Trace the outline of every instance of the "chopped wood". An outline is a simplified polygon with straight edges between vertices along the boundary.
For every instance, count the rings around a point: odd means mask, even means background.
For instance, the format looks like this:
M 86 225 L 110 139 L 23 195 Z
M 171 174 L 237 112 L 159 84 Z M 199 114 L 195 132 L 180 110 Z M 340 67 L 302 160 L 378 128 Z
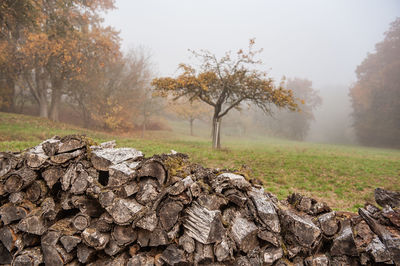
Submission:
M 72 251 L 81 241 L 81 238 L 77 236 L 62 236 L 60 239 L 60 241 L 65 249 L 68 253 Z
M 240 249 L 246 253 L 255 248 L 259 245 L 257 237 L 258 227 L 251 221 L 245 218 L 239 216 L 234 219 L 230 232 L 233 238 L 237 244 Z
M 13 222 L 18 221 L 26 217 L 28 213 L 28 210 L 22 207 L 16 205 L 12 203 L 7 203 L 0 207 L 0 213 L 2 222 L 6 225 L 7 225 Z
M 72 223 L 73 225 L 77 230 L 82 231 L 86 229 L 90 224 L 91 219 L 90 216 L 82 213 L 79 213 L 73 218 Z
M 56 155 L 51 156 L 50 158 L 51 162 L 58 164 L 62 164 L 66 162 L 83 154 L 83 150 L 76 150 L 76 151 L 69 153 L 64 153 Z
M 163 164 L 157 161 L 153 161 L 149 160 L 141 166 L 138 173 L 138 177 L 151 177 L 156 178 L 159 184 L 161 185 L 165 183 L 167 176 L 167 174 Z
M 132 228 L 133 227 L 128 225 L 126 226 L 122 226 L 118 225 L 116 226 L 115 226 L 112 232 L 112 238 L 119 244 L 117 245 L 125 246 L 134 242 L 137 238 L 137 232 Z
M 183 204 L 179 202 L 174 201 L 170 201 L 162 205 L 159 211 L 159 215 L 162 228 L 167 231 L 169 231 L 174 226 L 177 221 L 179 217 L 179 213 L 181 212 L 183 208 Z
M 115 141 L 87 148 L 88 138 L 75 135 L 61 138 L 55 137 L 45 141 L 23 153 L 0 153 L 0 265 L 105 265 L 109 266 L 132 265 L 286 265 L 355 265 L 394 264 L 400 262 L 400 213 L 398 204 L 399 192 L 376 189 L 375 194 L 376 201 L 382 208 L 369 204 L 359 210 L 359 215 L 346 212 L 334 212 L 324 203 L 296 193 L 281 201 L 262 189 L 261 183 L 239 173 L 218 169 L 208 169 L 196 164 L 192 164 L 185 155 L 176 153 L 157 155 L 146 159 L 141 152 L 131 148 L 115 148 Z
M 188 253 L 193 253 L 195 250 L 195 243 L 194 239 L 189 236 L 186 233 L 179 238 L 179 245 Z
M 62 168 L 56 167 L 51 167 L 47 169 L 42 173 L 42 176 L 43 178 L 46 182 L 48 187 L 51 188 L 52 188 L 55 183 L 64 175 L 64 171 Z
M 142 152 L 136 150 L 131 148 L 106 148 L 102 149 L 96 149 L 92 151 L 91 161 L 94 167 L 98 170 L 103 171 L 109 171 L 109 166 L 113 164 L 117 164 L 129 160 L 135 160 L 139 159 L 143 156 Z
M 108 242 L 109 242 L 110 236 L 109 234 L 100 232 L 96 228 L 92 228 L 88 227 L 82 233 L 82 238 L 85 242 L 88 245 L 98 250 L 104 249 Z
M 201 206 L 197 202 L 193 202 L 192 207 L 186 209 L 187 218 L 185 218 L 184 225 L 188 235 L 192 237 L 203 244 L 207 244 L 216 242 L 221 241 L 223 236 L 225 233 L 225 229 L 222 224 L 221 219 L 221 214 L 219 210 L 211 211 L 206 208 Z

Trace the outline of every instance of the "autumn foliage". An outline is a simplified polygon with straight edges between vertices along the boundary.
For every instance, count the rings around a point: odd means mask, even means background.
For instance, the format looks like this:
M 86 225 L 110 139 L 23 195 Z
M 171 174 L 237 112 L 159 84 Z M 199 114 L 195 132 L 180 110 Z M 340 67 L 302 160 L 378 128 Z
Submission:
M 385 34 L 384 40 L 376 45 L 375 52 L 367 55 L 363 62 L 356 68 L 357 81 L 350 89 L 350 96 L 352 100 L 353 110 L 354 125 L 357 136 L 359 140 L 362 144 L 394 147 L 400 147 L 400 17 L 392 23 L 390 28 Z
M 137 50 L 128 54 L 122 54 L 120 46 L 120 39 L 118 33 L 110 27 L 103 27 L 101 13 L 114 8 L 114 0 L 4 0 L 0 4 L 0 111 L 16 112 L 26 103 L 35 106 L 40 116 L 49 118 L 55 121 L 59 120 L 61 110 L 67 109 L 77 113 L 84 126 L 100 127 L 109 130 L 122 130 L 135 128 L 140 105 L 140 98 L 144 95 L 143 91 L 149 88 L 150 73 L 150 65 L 148 57 L 144 51 Z
M 250 103 L 260 108 L 267 113 L 269 113 L 272 105 L 282 108 L 287 108 L 291 110 L 297 110 L 297 105 L 291 90 L 286 89 L 282 86 L 276 86 L 272 78 L 270 78 L 266 72 L 256 69 L 262 63 L 255 57 L 263 50 L 254 50 L 255 40 L 250 40 L 249 47 L 247 51 L 240 50 L 235 54 L 228 52 L 222 57 L 218 58 L 213 54 L 208 51 L 192 52 L 200 61 L 201 65 L 198 69 L 187 64 L 181 64 L 179 67 L 182 72 L 177 78 L 170 77 L 158 78 L 153 80 L 152 84 L 160 95 L 166 96 L 171 95 L 176 99 L 183 97 L 187 97 L 190 101 L 197 100 L 201 101 L 209 105 L 213 108 L 213 148 L 220 148 L 220 142 L 221 122 L 223 117 L 232 109 L 239 109 L 241 104 L 246 103 Z

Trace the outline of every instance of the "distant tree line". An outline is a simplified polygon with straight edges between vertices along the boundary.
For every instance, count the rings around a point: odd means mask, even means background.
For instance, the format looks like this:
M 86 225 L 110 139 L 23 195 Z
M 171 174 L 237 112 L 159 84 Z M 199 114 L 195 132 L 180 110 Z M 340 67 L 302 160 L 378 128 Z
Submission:
M 142 108 L 151 77 L 151 65 L 145 50 L 136 49 L 127 54 L 121 52 L 119 34 L 111 28 L 103 26 L 101 13 L 114 8 L 114 0 L 3 0 L 0 4 L 0 111 L 19 112 L 28 105 L 33 106 L 38 115 L 57 121 L 64 107 L 77 112 L 84 126 L 95 126 L 107 129 L 129 129 L 147 121 L 143 118 L 139 119 L 143 113 Z
M 350 96 L 352 101 L 354 125 L 357 137 L 361 144 L 368 145 L 395 147 L 400 148 L 400 18 L 397 18 L 391 25 L 389 30 L 385 33 L 385 37 L 383 41 L 376 44 L 374 53 L 370 53 L 356 69 L 357 81 L 350 89 Z

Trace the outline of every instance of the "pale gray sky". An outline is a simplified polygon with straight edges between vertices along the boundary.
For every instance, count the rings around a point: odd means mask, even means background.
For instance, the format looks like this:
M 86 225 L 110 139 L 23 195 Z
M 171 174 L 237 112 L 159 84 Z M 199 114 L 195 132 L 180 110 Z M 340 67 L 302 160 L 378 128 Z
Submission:
M 206 49 L 220 55 L 229 50 L 235 51 L 241 48 L 246 48 L 250 38 L 256 38 L 256 47 L 265 49 L 260 58 L 264 63 L 264 70 L 268 70 L 278 82 L 282 76 L 306 78 L 311 80 L 323 99 L 323 105 L 317 110 L 310 134 L 309 140 L 321 142 L 352 142 L 351 119 L 351 107 L 348 91 L 350 85 L 356 80 L 355 69 L 366 56 L 368 52 L 373 52 L 375 44 L 383 39 L 384 32 L 388 30 L 390 23 L 400 16 L 400 0 L 195 0 L 116 0 L 117 10 L 107 13 L 105 23 L 121 31 L 123 50 L 133 47 L 143 46 L 150 51 L 159 76 L 175 75 L 178 64 L 192 62 L 188 50 Z M 332 131 L 336 134 L 333 140 Z
M 174 75 L 179 62 L 190 62 L 188 49 L 206 49 L 221 55 L 224 51 L 245 48 L 249 39 L 255 37 L 257 46 L 265 49 L 260 58 L 264 61 L 265 70 L 270 70 L 271 75 L 279 80 L 281 76 L 310 78 L 316 87 L 328 84 L 349 84 L 355 80 L 354 68 L 365 58 L 367 52 L 373 51 L 375 43 L 382 40 L 383 34 L 388 28 L 390 22 L 400 15 L 400 0 L 277 0 L 271 1 L 261 0 L 116 0 L 117 9 L 107 13 L 105 23 L 121 31 L 122 44 L 125 51 L 130 47 L 143 46 L 150 50 L 159 75 Z

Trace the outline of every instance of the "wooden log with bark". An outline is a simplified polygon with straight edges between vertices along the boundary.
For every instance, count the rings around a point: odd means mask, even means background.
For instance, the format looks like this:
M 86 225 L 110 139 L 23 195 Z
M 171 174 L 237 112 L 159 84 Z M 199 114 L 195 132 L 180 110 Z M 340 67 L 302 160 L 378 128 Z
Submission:
M 338 265 L 349 265 L 400 264 L 400 227 L 399 192 L 376 189 L 375 194 L 376 201 L 383 209 L 367 203 L 357 214 L 333 211 L 324 203 L 295 193 L 289 196 L 287 200 L 279 200 L 273 195 L 263 190 L 259 183 L 236 171 L 210 169 L 191 163 L 185 155 L 176 153 L 157 155 L 146 159 L 142 152 L 129 148 L 116 148 L 115 141 L 95 145 L 85 137 L 75 135 L 63 137 L 53 137 L 22 153 L 0 153 L 0 265 L 110 265 Z

